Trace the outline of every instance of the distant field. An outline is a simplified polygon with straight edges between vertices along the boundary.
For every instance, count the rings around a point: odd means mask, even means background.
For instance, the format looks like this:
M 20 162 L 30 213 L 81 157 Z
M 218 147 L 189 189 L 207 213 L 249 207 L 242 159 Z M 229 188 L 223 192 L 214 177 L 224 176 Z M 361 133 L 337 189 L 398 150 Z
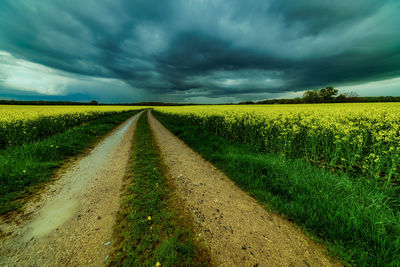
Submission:
M 281 105 L 241 105 L 166 107 L 158 107 L 154 109 L 178 120 L 190 121 L 194 124 L 199 124 L 221 136 L 236 142 L 256 145 L 261 151 L 282 153 L 289 158 L 302 158 L 320 165 L 325 168 L 376 177 L 384 177 L 388 179 L 399 179 L 400 145 L 400 103 L 382 103 L 364 104 L 359 103 L 355 104 Z
M 20 106 L 0 105 L 0 149 L 43 139 L 53 134 L 63 132 L 70 128 L 84 123 L 115 114 L 135 110 L 143 109 L 143 107 L 135 106 L 47 106 Z
M 74 115 L 79 114 L 99 113 L 116 112 L 121 112 L 125 111 L 142 109 L 145 107 L 137 106 L 72 106 L 68 106 L 64 105 L 58 106 L 22 105 L 0 105 L 0 123 L 22 120 L 22 121 L 33 120 L 37 119 L 37 118 L 50 116 L 54 117 L 59 115 L 74 114 Z

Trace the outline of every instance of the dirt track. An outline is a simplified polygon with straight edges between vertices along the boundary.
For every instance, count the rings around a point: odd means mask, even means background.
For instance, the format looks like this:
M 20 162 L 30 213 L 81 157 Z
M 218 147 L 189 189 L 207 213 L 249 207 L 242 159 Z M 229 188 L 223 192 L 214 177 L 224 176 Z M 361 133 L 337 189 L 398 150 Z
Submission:
M 341 266 L 341 264 L 332 260 L 327 256 L 324 248 L 310 239 L 295 225 L 275 214 L 270 213 L 250 196 L 241 190 L 227 177 L 176 137 L 163 126 L 149 113 L 149 120 L 156 139 L 159 145 L 170 176 L 177 190 L 177 195 L 181 197 L 196 223 L 198 232 L 210 249 L 212 259 L 215 265 L 230 266 Z
M 39 199 L 28 204 L 25 210 L 25 214 L 32 212 L 22 225 L 2 224 L 2 231 L 13 232 L 10 236 L 0 241 L 0 266 L 101 266 L 105 264 L 105 260 L 112 248 L 112 244 L 107 244 L 112 238 L 113 227 L 116 213 L 119 207 L 120 192 L 131 150 L 131 145 L 138 114 L 113 131 L 87 155 L 76 162 L 66 170 L 56 182 L 48 186 Z
M 47 187 L 39 200 L 30 202 L 24 211 L 28 218 L 20 225 L 0 223 L 1 230 L 12 233 L 6 238 L 0 241 L 0 266 L 103 266 L 113 244 L 105 245 L 112 240 L 112 229 L 119 206 L 120 192 L 129 157 L 137 116 L 120 126 L 111 133 L 86 156 L 77 161 L 64 172 L 57 181 Z M 240 189 L 222 173 L 187 146 L 164 127 L 149 112 L 149 121 L 161 150 L 170 178 L 176 188 L 176 193 L 196 223 L 196 232 L 210 250 L 213 264 L 221 266 L 342 266 L 338 262 L 331 260 L 323 247 L 304 235 L 298 227 L 277 215 L 270 213 L 261 205 Z

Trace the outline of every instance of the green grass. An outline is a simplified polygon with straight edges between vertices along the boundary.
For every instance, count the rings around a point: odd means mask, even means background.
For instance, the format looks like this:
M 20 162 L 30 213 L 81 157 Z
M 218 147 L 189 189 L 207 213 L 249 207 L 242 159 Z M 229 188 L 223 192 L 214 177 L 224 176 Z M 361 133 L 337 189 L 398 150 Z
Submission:
M 400 203 L 396 189 L 373 179 L 355 178 L 343 173 L 333 173 L 300 159 L 289 159 L 272 153 L 262 153 L 254 146 L 236 143 L 215 135 L 214 133 L 190 122 L 180 121 L 173 117 L 153 111 L 157 118 L 168 128 L 181 139 L 224 172 L 243 189 L 274 211 L 278 212 L 299 225 L 307 232 L 325 242 L 331 252 L 343 261 L 351 265 L 360 266 L 400 266 L 400 220 L 399 211 Z
M 70 129 L 62 133 L 56 134 L 44 140 L 33 143 L 29 143 L 16 147 L 11 147 L 0 151 L 0 215 L 20 208 L 25 202 L 25 198 L 39 189 L 41 184 L 50 180 L 57 168 L 61 166 L 66 159 L 83 151 L 112 129 L 139 111 L 133 112 L 121 113 L 105 117 Z
M 209 257 L 205 249 L 195 240 L 185 217 L 177 208 L 172 198 L 172 190 L 165 177 L 164 170 L 158 148 L 151 133 L 147 120 L 147 115 L 143 114 L 138 121 L 134 143 L 133 154 L 129 179 L 131 183 L 122 202 L 122 207 L 116 229 L 116 234 L 119 239 L 119 244 L 109 264 L 119 266 L 155 266 L 158 262 L 163 266 L 209 266 Z

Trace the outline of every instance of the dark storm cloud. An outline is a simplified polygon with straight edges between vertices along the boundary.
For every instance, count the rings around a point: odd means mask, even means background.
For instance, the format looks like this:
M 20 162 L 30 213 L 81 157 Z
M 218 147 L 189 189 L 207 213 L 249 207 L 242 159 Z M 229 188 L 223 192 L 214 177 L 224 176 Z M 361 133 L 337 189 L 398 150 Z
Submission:
M 315 0 L 301 1 L 235 1 L 231 0 L 209 1 L 132 1 L 128 0 L 66 1 L 7 0 L 0 3 L 0 49 L 20 58 L 73 74 L 122 80 L 134 89 L 141 89 L 158 96 L 173 94 L 178 101 L 191 96 L 204 96 L 212 98 L 262 93 L 277 93 L 316 88 L 330 84 L 335 85 L 365 82 L 396 77 L 400 77 L 400 33 L 397 29 L 399 24 L 400 1 L 353 0 L 319 1 Z

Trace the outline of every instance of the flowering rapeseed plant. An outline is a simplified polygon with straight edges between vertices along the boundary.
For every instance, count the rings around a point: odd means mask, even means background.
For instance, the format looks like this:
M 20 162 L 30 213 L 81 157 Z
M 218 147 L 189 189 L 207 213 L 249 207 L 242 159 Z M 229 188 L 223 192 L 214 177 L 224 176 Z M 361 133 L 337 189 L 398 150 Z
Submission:
M 400 103 L 357 103 L 353 104 L 324 104 L 312 105 L 308 104 L 294 105 L 242 105 L 234 106 L 230 105 L 206 106 L 156 107 L 155 110 L 173 116 L 177 119 L 199 125 L 233 141 L 253 144 L 268 152 L 282 153 L 291 158 L 303 158 L 327 166 L 369 174 L 375 176 L 400 175 L 392 170 L 398 167 L 400 160 Z

